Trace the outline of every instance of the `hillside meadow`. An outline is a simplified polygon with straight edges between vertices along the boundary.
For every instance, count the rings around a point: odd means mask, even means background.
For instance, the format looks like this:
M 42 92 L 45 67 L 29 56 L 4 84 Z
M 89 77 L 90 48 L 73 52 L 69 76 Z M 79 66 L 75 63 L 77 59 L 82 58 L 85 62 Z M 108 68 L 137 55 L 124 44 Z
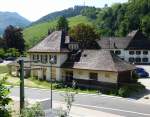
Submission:
M 27 47 L 27 48 L 31 48 L 32 46 L 36 44 L 40 41 L 45 37 L 46 37 L 47 33 L 48 33 L 48 29 L 52 29 L 56 26 L 57 22 L 57 20 L 53 20 L 53 21 L 46 22 L 38 24 L 36 24 L 25 29 L 24 28 L 23 34 Z M 82 23 L 92 25 L 92 21 L 90 20 L 85 16 L 76 16 L 74 17 L 68 18 L 69 23 L 69 27 L 72 27 L 80 23 Z

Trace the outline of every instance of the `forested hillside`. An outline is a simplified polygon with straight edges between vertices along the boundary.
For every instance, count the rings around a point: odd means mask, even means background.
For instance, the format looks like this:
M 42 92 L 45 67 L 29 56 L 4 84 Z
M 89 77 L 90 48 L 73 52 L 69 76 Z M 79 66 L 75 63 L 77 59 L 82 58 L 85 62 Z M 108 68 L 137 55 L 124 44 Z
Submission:
M 88 17 L 92 19 L 96 19 L 95 26 L 100 35 L 107 36 L 126 36 L 127 33 L 133 30 L 141 29 L 147 36 L 150 36 L 150 0 L 129 0 L 129 2 L 121 4 L 121 3 L 114 4 L 110 7 L 107 7 L 107 6 L 101 9 L 94 8 L 86 8 L 81 12 L 82 14 L 83 15 Z
M 72 17 L 79 15 L 80 15 L 80 12 L 85 8 L 89 8 L 86 6 L 75 6 L 64 10 L 51 13 L 41 18 L 32 24 L 35 24 L 48 21 L 50 20 L 54 20 L 61 16 L 63 16 L 67 18 Z

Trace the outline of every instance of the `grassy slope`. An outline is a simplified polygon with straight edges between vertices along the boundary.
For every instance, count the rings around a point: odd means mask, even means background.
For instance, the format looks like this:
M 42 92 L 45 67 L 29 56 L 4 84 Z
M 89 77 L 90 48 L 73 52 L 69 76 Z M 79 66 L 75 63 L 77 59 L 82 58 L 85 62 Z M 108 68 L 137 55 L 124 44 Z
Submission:
M 47 32 L 49 28 L 52 28 L 56 26 L 56 22 L 58 21 L 54 20 L 56 21 L 52 21 L 38 24 L 32 26 L 25 29 L 24 30 L 23 32 L 24 38 L 26 42 L 26 43 L 29 47 L 29 48 L 36 44 L 37 43 L 47 35 Z M 92 24 L 91 21 L 88 20 L 87 17 L 81 16 L 76 16 L 68 19 L 69 23 L 70 28 L 71 27 L 76 25 L 80 23 L 91 24 Z

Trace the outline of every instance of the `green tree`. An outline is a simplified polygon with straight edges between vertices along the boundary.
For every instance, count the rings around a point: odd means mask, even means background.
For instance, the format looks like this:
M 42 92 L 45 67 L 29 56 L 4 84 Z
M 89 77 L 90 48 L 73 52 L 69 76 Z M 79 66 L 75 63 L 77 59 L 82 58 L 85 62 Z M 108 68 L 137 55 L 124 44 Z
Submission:
M 56 25 L 57 30 L 63 30 L 68 31 L 69 28 L 67 19 L 63 16 L 61 17 L 60 17 L 57 23 L 57 27 Z
M 7 48 L 15 48 L 19 50 L 19 52 L 21 52 L 22 53 L 25 49 L 25 42 L 23 38 L 22 29 L 17 27 L 14 27 L 10 25 L 10 26 L 7 27 L 4 33 L 4 39 L 6 39 L 6 42 Z
M 69 31 L 69 35 L 73 38 L 79 42 L 81 48 L 83 49 L 87 48 L 88 49 L 97 48 L 94 42 L 96 42 L 94 41 L 100 37 L 96 34 L 96 33 L 94 28 L 92 26 L 83 24 L 81 24 L 83 23 L 79 24 L 75 26 Z
M 146 34 L 146 36 L 150 37 L 150 15 L 146 15 L 148 16 L 144 16 L 142 19 L 141 23 L 141 27 L 142 31 Z
M 11 117 L 11 115 L 10 111 L 8 107 L 8 103 L 9 104 L 11 100 L 8 96 L 8 94 L 11 92 L 9 90 L 4 84 L 7 78 L 6 77 L 0 80 L 0 117 Z
M 95 7 L 87 7 L 81 11 L 81 14 L 84 16 L 86 16 L 92 19 L 96 19 L 96 11 L 97 11 Z
M 0 51 L 0 57 L 3 58 L 4 58 L 5 53 L 4 49 L 1 48 Z

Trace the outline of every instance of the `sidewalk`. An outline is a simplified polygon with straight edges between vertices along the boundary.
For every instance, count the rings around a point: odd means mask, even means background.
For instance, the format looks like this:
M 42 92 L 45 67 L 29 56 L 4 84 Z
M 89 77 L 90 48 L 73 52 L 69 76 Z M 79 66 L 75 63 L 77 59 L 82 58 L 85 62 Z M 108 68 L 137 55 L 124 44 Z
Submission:
M 101 117 L 99 116 L 104 117 L 124 117 L 122 116 L 121 116 L 113 114 L 100 111 L 90 109 L 77 106 L 72 106 L 70 113 L 70 116 L 73 117 Z M 53 104 L 53 108 L 56 109 L 61 108 L 65 109 L 65 103 L 56 101 L 54 101 Z
M 142 78 L 144 79 L 139 79 L 139 83 L 140 81 L 142 85 L 143 83 L 144 87 L 145 85 L 146 91 L 140 94 L 139 97 L 142 97 L 138 99 L 137 102 L 148 104 L 150 104 L 150 78 Z
M 70 113 L 70 116 L 73 117 L 101 117 L 99 116 L 104 117 L 124 117 L 122 116 L 121 116 L 105 112 L 94 110 L 90 109 L 77 106 L 72 106 Z M 37 102 L 41 102 L 40 103 L 44 102 L 44 106 L 44 108 L 42 103 L 41 106 L 42 104 L 42 108 L 46 109 L 45 112 L 46 112 L 46 116 L 44 117 L 57 117 L 53 115 L 55 114 L 52 114 L 50 110 L 50 106 L 49 104 L 50 100 L 40 100 L 42 101 L 38 100 L 28 100 L 28 103 L 33 104 Z M 66 107 L 64 102 L 54 101 L 53 102 L 53 108 L 54 110 L 61 109 L 59 108 L 65 109 Z M 19 103 L 19 98 L 12 97 L 15 103 L 16 104 L 18 105 Z M 19 107 L 19 106 L 14 105 L 17 107 Z M 45 103 L 46 101 L 47 103 L 46 105 Z

